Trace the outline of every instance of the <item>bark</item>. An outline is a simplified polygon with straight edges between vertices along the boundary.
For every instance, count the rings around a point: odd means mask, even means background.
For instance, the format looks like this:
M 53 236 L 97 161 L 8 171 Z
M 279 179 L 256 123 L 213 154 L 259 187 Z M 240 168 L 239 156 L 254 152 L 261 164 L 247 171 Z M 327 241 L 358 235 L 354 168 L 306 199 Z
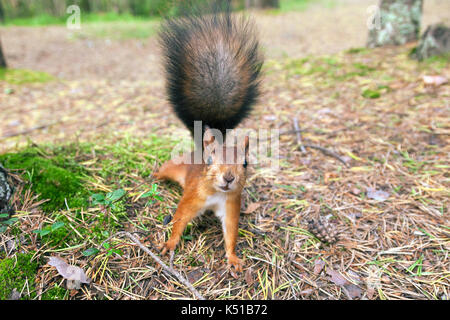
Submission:
M 379 18 L 379 24 L 374 23 L 369 31 L 367 46 L 372 48 L 389 45 L 402 45 L 409 42 L 417 40 L 419 35 L 423 4 L 423 0 L 381 0 L 379 8 L 379 17 L 375 17 L 375 19 Z
M 422 36 L 418 46 L 412 56 L 420 61 L 434 56 L 449 54 L 450 52 L 450 28 L 445 26 L 442 24 L 436 24 L 428 27 Z
M 11 212 L 11 208 L 9 204 L 9 202 L 12 196 L 13 192 L 13 188 L 10 184 L 8 180 L 8 175 L 6 171 L 0 163 L 0 214 L 9 213 Z
M 0 0 L 0 23 L 4 23 L 5 21 L 5 15 L 2 2 Z
M 0 38 L 0 68 L 6 68 L 7 66 L 6 60 L 4 55 L 3 52 L 1 40 Z
M 245 0 L 245 7 L 248 8 L 279 8 L 279 0 Z

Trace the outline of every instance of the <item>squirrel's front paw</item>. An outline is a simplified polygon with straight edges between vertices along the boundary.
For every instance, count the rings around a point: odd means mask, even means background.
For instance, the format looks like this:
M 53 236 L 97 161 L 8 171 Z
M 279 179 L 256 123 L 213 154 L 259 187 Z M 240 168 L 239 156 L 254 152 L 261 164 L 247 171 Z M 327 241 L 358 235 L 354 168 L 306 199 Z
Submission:
M 242 272 L 243 268 L 243 260 L 239 259 L 236 255 L 230 255 L 228 258 L 228 267 L 234 267 L 236 271 L 241 272 Z
M 161 247 L 162 251 L 161 254 L 164 255 L 169 251 L 172 252 L 175 250 L 177 244 L 178 243 L 172 240 L 168 240 L 168 241 L 164 243 Z

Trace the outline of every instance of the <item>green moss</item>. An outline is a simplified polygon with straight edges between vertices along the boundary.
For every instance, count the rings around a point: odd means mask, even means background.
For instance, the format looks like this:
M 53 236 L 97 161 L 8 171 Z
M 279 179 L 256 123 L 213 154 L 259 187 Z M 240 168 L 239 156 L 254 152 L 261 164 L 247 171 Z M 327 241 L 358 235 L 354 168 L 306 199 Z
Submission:
M 94 149 L 101 159 L 101 168 L 99 175 L 106 179 L 111 177 L 118 178 L 125 178 L 125 174 L 136 173 L 143 177 L 149 176 L 153 171 L 153 163 L 157 160 L 163 162 L 170 159 L 171 153 L 178 141 L 152 134 L 147 139 L 143 140 L 139 138 L 131 137 L 126 137 L 113 144 L 98 147 Z
M 435 56 L 425 59 L 419 63 L 420 68 L 424 70 L 428 70 L 432 71 L 441 72 L 444 68 L 448 68 L 450 64 L 450 53 L 446 53 L 448 54 L 439 55 Z
M 159 23 L 159 18 L 147 21 L 123 21 L 108 23 L 110 22 L 92 23 L 86 24 L 83 29 L 73 34 L 75 38 L 81 39 L 90 38 L 105 38 L 117 40 L 132 39 L 145 39 L 153 36 L 156 34 Z
M 370 49 L 364 47 L 360 47 L 358 48 L 351 48 L 345 51 L 345 53 L 350 54 L 365 54 L 370 52 Z
M 289 70 L 289 75 L 295 75 L 306 76 L 315 75 L 313 77 L 322 76 L 332 81 L 344 81 L 359 76 L 365 76 L 377 70 L 375 68 L 359 62 L 350 63 L 343 61 L 337 57 L 329 56 L 325 56 L 323 57 L 311 57 L 299 59 L 294 59 L 287 63 L 285 68 Z
M 42 300 L 62 300 L 66 298 L 68 294 L 68 290 L 57 285 L 54 286 L 54 287 L 48 290 L 42 294 Z
M 35 297 L 35 279 L 38 265 L 38 261 L 31 261 L 33 254 L 18 254 L 14 257 L 4 259 L 0 261 L 0 300 L 5 300 L 9 298 L 14 288 L 15 289 L 20 292 L 24 286 L 26 282 L 31 296 L 29 297 L 23 297 L 23 299 L 31 298 Z M 28 293 L 28 290 L 23 291 Z
M 44 72 L 35 71 L 19 69 L 6 69 L 0 68 L 0 81 L 4 81 L 8 83 L 17 85 L 29 83 L 43 83 L 51 81 L 55 79 L 54 77 Z
M 84 171 L 82 167 L 75 163 L 74 160 L 62 155 L 47 155 L 40 149 L 35 147 L 31 147 L 17 153 L 12 153 L 0 155 L 0 160 L 9 170 L 13 169 L 24 170 L 23 178 L 28 182 L 29 186 L 35 193 L 40 194 L 40 199 L 50 200 L 41 206 L 46 212 L 51 212 L 65 207 L 65 199 L 67 199 L 67 203 L 70 208 L 76 208 L 88 205 L 86 201 L 88 194 L 83 187 L 81 180 L 82 175 Z
M 381 93 L 379 91 L 370 89 L 366 89 L 362 92 L 362 96 L 366 98 L 372 99 L 376 99 L 380 97 L 381 95 Z

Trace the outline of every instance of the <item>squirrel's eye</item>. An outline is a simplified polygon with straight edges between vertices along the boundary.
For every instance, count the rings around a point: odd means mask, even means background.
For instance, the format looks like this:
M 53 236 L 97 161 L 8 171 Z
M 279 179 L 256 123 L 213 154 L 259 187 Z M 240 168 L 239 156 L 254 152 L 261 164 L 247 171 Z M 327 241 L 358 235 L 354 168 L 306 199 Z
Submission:
M 212 157 L 210 155 L 207 160 L 207 164 L 210 165 L 212 165 L 213 161 Z
M 244 168 L 247 168 L 248 164 L 246 159 L 245 158 L 243 165 Z

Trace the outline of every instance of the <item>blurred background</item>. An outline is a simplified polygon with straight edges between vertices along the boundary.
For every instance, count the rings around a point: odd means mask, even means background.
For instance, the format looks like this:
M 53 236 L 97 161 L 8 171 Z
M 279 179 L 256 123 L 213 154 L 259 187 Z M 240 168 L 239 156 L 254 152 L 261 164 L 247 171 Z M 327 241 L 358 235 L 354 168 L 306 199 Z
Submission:
M 185 233 L 182 253 L 176 256 L 175 263 L 208 299 L 449 299 L 448 216 L 450 133 L 450 85 L 450 0 L 232 0 L 234 11 L 253 17 L 265 57 L 261 98 L 240 128 L 279 130 L 279 172 L 255 163 L 250 168 L 240 229 L 239 251 L 246 257 L 245 279 L 224 272 L 221 225 L 210 217 L 202 228 L 195 224 Z M 182 13 L 184 1 L 141 0 L 0 0 L 0 163 L 10 174 L 17 192 L 0 200 L 0 300 L 17 296 L 28 299 L 176 299 L 191 297 L 187 291 L 158 271 L 156 264 L 125 241 L 114 236 L 118 231 L 139 231 L 149 248 L 161 242 L 171 228 L 162 223 L 174 211 L 181 196 L 181 188 L 153 181 L 153 170 L 168 159 L 183 137 L 190 143 L 190 134 L 172 112 L 166 98 L 157 33 L 163 17 Z M 84 268 L 93 284 L 78 291 L 67 288 L 57 270 L 45 264 L 48 256 L 56 254 Z M 340 234 L 341 240 L 331 245 L 318 231 L 322 217 L 327 220 L 326 234 Z M 0 192 L 6 180 L 0 169 Z

